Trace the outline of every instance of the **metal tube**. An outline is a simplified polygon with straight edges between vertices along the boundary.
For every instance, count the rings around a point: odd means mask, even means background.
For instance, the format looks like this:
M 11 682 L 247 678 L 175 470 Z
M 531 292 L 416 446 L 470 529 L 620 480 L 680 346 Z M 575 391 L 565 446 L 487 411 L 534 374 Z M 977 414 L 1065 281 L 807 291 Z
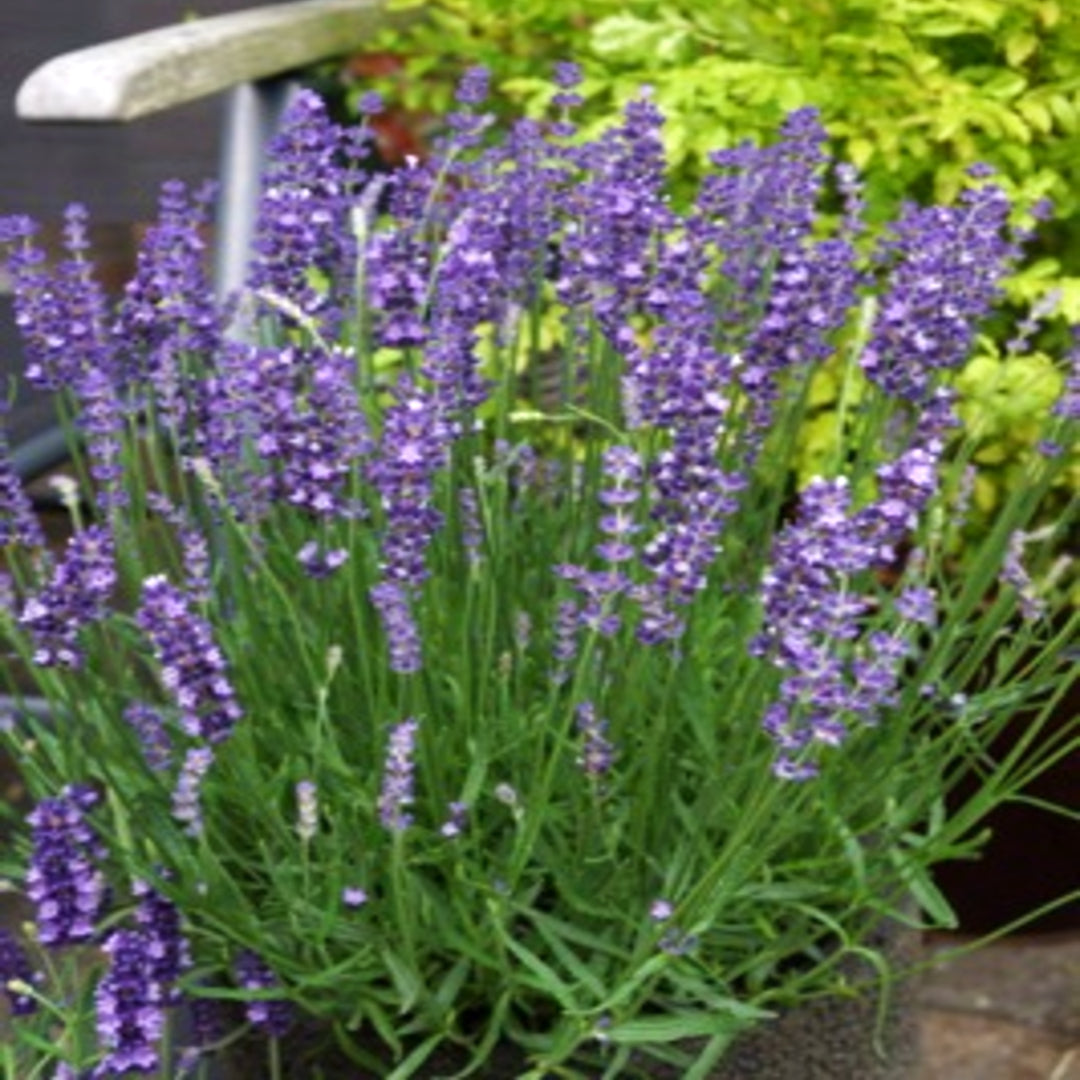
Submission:
M 279 125 L 281 117 L 296 92 L 298 84 L 293 79 L 275 78 L 236 86 L 226 96 L 224 128 L 222 137 L 219 197 L 214 272 L 215 287 L 219 299 L 223 300 L 243 285 L 250 260 L 267 147 Z

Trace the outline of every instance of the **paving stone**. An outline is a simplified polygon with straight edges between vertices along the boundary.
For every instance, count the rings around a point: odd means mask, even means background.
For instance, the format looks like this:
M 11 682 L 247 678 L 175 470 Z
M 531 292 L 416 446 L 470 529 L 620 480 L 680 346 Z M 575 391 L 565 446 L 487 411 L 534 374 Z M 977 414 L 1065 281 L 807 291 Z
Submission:
M 1080 1080 L 1080 1044 L 1026 1025 L 1013 1023 L 994 1017 L 939 1011 L 928 1011 L 923 1015 L 922 1034 L 922 1063 L 915 1080 Z
M 1045 1031 L 1080 1043 L 1080 934 L 1017 936 L 942 963 L 925 977 L 920 996 L 924 1004 L 934 1009 L 996 1018 Z M 964 944 L 963 939 L 933 939 L 929 947 L 939 953 Z

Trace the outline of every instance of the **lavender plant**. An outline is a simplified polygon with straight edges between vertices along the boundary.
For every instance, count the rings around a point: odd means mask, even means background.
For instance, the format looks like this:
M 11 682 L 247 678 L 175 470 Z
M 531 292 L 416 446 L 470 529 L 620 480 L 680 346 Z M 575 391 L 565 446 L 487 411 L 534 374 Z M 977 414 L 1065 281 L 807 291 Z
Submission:
M 645 93 L 597 140 L 574 138 L 575 69 L 560 66 L 556 118 L 491 137 L 482 72 L 469 72 L 439 154 L 380 180 L 355 166 L 364 134 L 335 127 L 314 95 L 302 95 L 272 154 L 248 289 L 216 305 L 201 262 L 207 197 L 170 184 L 128 293 L 110 310 L 85 262 L 80 209 L 71 212 L 70 258 L 48 269 L 25 220 L 2 221 L 33 384 L 60 390 L 90 508 L 64 551 L 50 550 L 1 462 L 5 559 L 0 624 L 13 717 L 5 735 L 38 802 L 5 869 L 36 910 L 27 941 L 4 938 L 0 958 L 18 1026 L 6 1058 L 9 1076 L 188 1075 L 226 1040 L 212 1013 L 244 1001 L 242 1024 L 270 1040 L 270 1075 L 285 1075 L 291 1030 L 324 1029 L 365 1075 L 425 1076 L 444 1053 L 481 1076 L 497 1046 L 516 1045 L 528 1076 L 633 1076 L 654 1061 L 705 1078 L 739 1032 L 808 997 L 849 992 L 842 958 L 871 955 L 884 917 L 948 926 L 952 917 L 930 874 L 935 862 L 977 852 L 983 815 L 1080 743 L 1078 723 L 1046 724 L 1076 674 L 1067 659 L 1079 618 L 1064 601 L 1072 564 L 1031 576 L 1076 521 L 1075 504 L 1052 527 L 1030 531 L 1045 496 L 1076 461 L 1076 368 L 1018 487 L 962 576 L 949 567 L 950 537 L 962 526 L 970 448 L 957 428 L 950 385 L 1018 252 L 1001 190 L 979 174 L 954 206 L 907 207 L 885 240 L 862 254 L 858 177 L 828 160 L 816 114 L 793 113 L 773 146 L 723 151 L 685 214 L 665 199 L 660 114 Z M 813 378 L 824 363 L 843 372 L 834 452 L 800 491 L 790 469 Z M 72 954 L 99 980 L 84 996 L 52 986 Z M 1025 718 L 1020 742 L 1002 752 L 996 738 L 1012 716 Z M 848 210 L 822 218 L 814 209 L 838 191 Z M 949 797 L 973 773 L 975 794 Z M 882 986 L 898 975 L 877 955 Z M 61 1016 L 61 1038 L 40 1037 Z

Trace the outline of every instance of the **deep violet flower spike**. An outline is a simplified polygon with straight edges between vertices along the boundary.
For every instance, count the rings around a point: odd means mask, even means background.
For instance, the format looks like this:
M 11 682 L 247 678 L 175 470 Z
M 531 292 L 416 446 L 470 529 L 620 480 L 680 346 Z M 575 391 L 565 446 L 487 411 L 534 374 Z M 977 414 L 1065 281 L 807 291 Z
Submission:
M 870 379 L 892 394 L 918 403 L 928 395 L 934 371 L 955 369 L 968 357 L 977 328 L 1000 293 L 999 283 L 1015 259 L 1016 251 L 1004 234 L 1011 206 L 1003 191 L 992 184 L 963 192 L 958 206 L 906 207 L 878 254 L 879 263 L 891 266 L 891 279 L 859 362 Z
M 325 105 L 316 93 L 306 89 L 296 95 L 271 146 L 270 159 L 257 217 L 254 260 L 250 277 L 251 287 L 285 299 L 310 316 L 326 314 L 330 298 L 311 284 L 311 270 L 321 271 L 331 281 L 349 281 L 355 246 L 347 221 L 351 182 L 348 159 L 352 137 L 329 119 Z
M 214 640 L 210 623 L 192 612 L 188 596 L 160 574 L 146 579 L 136 621 L 150 641 L 159 664 L 161 682 L 180 710 L 181 724 L 189 735 L 214 743 L 226 739 L 243 713 L 228 678 L 226 660 Z
M 487 98 L 489 90 L 490 78 L 490 72 L 482 66 L 474 66 L 467 69 L 459 82 L 455 96 L 457 101 L 462 104 L 474 106 L 482 104 Z
M 43 588 L 27 599 L 18 620 L 21 627 L 28 631 L 35 644 L 34 663 L 43 667 L 80 668 L 84 660 L 84 654 L 79 642 L 80 633 L 86 626 L 105 617 L 108 602 L 116 582 L 113 539 L 105 528 L 93 526 L 76 533 L 69 541 L 66 553 Z
M 410 586 L 418 586 L 426 578 L 425 553 L 430 541 L 442 524 L 442 516 L 435 506 L 434 485 L 436 474 L 446 464 L 451 435 L 437 398 L 404 377 L 395 389 L 394 399 L 385 411 L 382 436 L 377 453 L 368 468 L 368 477 L 379 495 L 386 521 L 381 544 L 381 567 L 385 581 Z
M 291 1007 L 284 998 L 278 999 L 269 998 L 248 1001 L 245 1005 L 246 1018 L 255 1028 L 273 1037 L 279 1037 L 285 1034 L 291 1026 L 293 1016 Z M 244 990 L 266 991 L 278 988 L 280 984 L 271 970 L 256 954 L 246 950 L 239 954 L 235 963 L 235 977 L 238 985 Z
M 181 976 L 192 967 L 190 948 L 182 930 L 179 909 L 145 881 L 137 880 L 132 884 L 132 893 L 138 901 L 134 919 L 145 936 L 146 959 L 151 977 L 161 988 L 163 1002 L 168 1005 L 178 1004 L 181 996 L 176 985 Z
M 256 453 L 267 466 L 262 479 L 266 497 L 325 518 L 347 515 L 345 490 L 355 462 L 370 450 L 363 413 L 355 392 L 355 363 L 349 354 L 340 349 L 314 350 L 261 348 L 253 359 L 257 366 L 257 385 L 248 400 L 254 425 L 253 440 Z
M 113 327 L 123 382 L 144 387 L 153 395 L 158 420 L 177 437 L 184 419 L 198 420 L 198 415 L 189 418 L 191 395 L 198 385 L 184 377 L 183 360 L 186 355 L 211 356 L 220 344 L 223 319 L 213 296 L 206 253 L 206 237 L 212 214 L 213 184 L 191 194 L 183 183 L 174 179 L 161 185 L 158 220 L 149 227 L 139 249 L 136 272 L 128 284 Z
M 384 827 L 392 832 L 403 832 L 413 821 L 408 809 L 414 802 L 414 757 L 419 724 L 415 719 L 407 718 L 391 730 L 384 767 L 382 788 L 378 801 L 379 816 Z
M 149 952 L 151 940 L 144 931 L 122 929 L 113 932 L 102 946 L 110 961 L 109 969 L 99 983 L 95 993 L 96 1028 L 100 1045 L 106 1054 L 92 1076 L 101 1078 L 156 1073 L 160 1065 L 158 1048 L 165 1026 L 164 995 L 161 985 L 155 978 Z
M 4 415 L 7 410 L 6 401 L 0 397 L 0 549 L 16 544 L 32 547 L 44 547 L 45 539 L 40 523 L 33 511 L 31 500 L 25 491 L 12 462 L 10 448 L 3 425 Z
M 10 931 L 0 927 L 0 994 L 5 998 L 12 1014 L 16 1016 L 30 1015 L 38 1008 L 34 997 L 16 988 L 19 983 L 31 986 L 40 981 L 40 976 L 34 970 L 22 946 Z
M 10 255 L 9 263 L 14 289 L 15 322 L 22 339 L 26 382 L 38 389 L 54 391 L 66 386 L 77 389 L 82 376 L 86 371 L 100 371 L 111 374 L 115 365 L 111 342 L 108 337 L 105 316 L 107 306 L 104 291 L 92 272 L 90 261 L 86 258 L 87 240 L 87 215 L 84 207 L 74 203 L 65 210 L 64 242 L 69 256 L 50 269 L 45 252 L 29 243 L 19 245 Z M 24 236 L 29 238 L 33 227 Z
M 54 947 L 93 941 L 105 901 L 105 879 L 97 864 L 105 853 L 85 814 L 99 799 L 90 788 L 73 786 L 65 789 L 59 796 L 42 800 L 28 816 L 31 832 L 32 854 L 25 881 L 27 896 L 34 905 L 38 940 L 42 945 Z

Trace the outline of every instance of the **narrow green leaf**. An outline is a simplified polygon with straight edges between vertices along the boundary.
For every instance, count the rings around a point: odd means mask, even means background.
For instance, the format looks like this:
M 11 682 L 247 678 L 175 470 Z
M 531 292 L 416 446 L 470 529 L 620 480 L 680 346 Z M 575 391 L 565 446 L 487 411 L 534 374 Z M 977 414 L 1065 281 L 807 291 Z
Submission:
M 758 1018 L 758 1011 L 734 1002 L 732 1012 L 687 1013 L 635 1018 L 612 1026 L 606 1033 L 613 1043 L 624 1045 L 637 1045 L 651 1043 L 665 1043 L 688 1039 L 722 1037 L 730 1040 L 751 1021 Z M 747 1017 L 738 1015 L 744 1008 L 752 1014 Z

